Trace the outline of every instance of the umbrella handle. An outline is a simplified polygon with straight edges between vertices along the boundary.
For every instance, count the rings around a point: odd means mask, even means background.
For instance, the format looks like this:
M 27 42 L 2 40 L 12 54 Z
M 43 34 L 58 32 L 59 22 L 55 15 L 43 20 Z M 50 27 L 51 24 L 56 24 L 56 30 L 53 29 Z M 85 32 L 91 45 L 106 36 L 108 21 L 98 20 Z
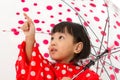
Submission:
M 90 62 L 79 72 L 74 76 L 73 75 L 72 80 L 73 80 L 79 75 L 87 69 L 91 67 L 91 66 L 95 64 L 95 62 L 101 58 L 104 54 L 109 52 L 109 50 L 107 49 L 103 52 L 101 53 L 103 54 L 98 55 L 94 60 L 90 60 Z
M 90 60 L 90 61 L 83 69 L 85 70 L 91 67 L 91 66 L 95 64 L 95 61 L 94 60 Z

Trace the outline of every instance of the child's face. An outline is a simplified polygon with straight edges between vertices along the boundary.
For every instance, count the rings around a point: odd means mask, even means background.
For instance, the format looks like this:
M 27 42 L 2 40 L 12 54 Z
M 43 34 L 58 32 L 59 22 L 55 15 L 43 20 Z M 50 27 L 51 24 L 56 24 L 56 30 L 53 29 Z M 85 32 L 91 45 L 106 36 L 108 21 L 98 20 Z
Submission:
M 57 62 L 64 63 L 69 63 L 69 62 L 74 56 L 74 50 L 75 44 L 73 42 L 73 36 L 67 33 L 67 31 L 64 32 L 66 33 L 63 33 L 57 32 L 51 35 L 51 40 L 49 48 L 49 53 L 52 59 L 56 60 Z

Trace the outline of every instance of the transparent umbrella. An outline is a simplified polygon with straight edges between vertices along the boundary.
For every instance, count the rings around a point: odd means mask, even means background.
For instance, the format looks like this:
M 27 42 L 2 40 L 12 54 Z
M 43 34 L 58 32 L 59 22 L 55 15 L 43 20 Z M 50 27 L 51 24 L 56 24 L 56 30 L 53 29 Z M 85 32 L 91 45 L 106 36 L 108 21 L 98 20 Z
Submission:
M 90 68 L 97 72 L 100 75 L 101 79 L 110 80 L 116 80 L 120 79 L 120 10 L 112 3 L 108 0 L 63 0 L 48 0 L 40 1 L 42 0 L 29 1 L 21 0 L 18 4 L 20 7 L 17 12 L 16 10 L 16 15 L 18 18 L 18 26 L 13 28 L 11 28 L 11 30 L 15 35 L 19 35 L 20 33 L 19 26 L 21 26 L 24 22 L 23 16 L 23 12 L 26 12 L 33 20 L 35 24 L 36 28 L 36 33 L 38 33 L 37 38 L 37 39 L 42 47 L 41 48 L 42 54 L 43 52 L 44 57 L 49 58 L 49 54 L 48 54 L 46 46 L 48 46 L 49 42 L 49 34 L 54 25 L 62 21 L 76 22 L 85 26 L 84 28 L 85 28 L 88 34 L 91 41 L 91 48 L 92 48 L 90 57 L 87 59 L 85 59 L 83 65 L 87 65 L 90 61 L 91 60 L 95 61 L 95 63 L 94 65 L 89 67 Z M 104 51 L 106 53 L 102 55 L 101 55 Z M 44 50 L 42 52 L 42 50 L 44 46 Z M 41 33 L 43 34 L 38 34 Z M 46 48 L 46 52 L 45 50 Z
M 66 0 L 67 1 L 63 1 L 66 5 L 70 6 L 75 11 L 79 18 L 80 19 L 80 23 L 85 26 L 85 28 L 87 31 L 89 35 L 91 42 L 92 51 L 90 52 L 92 53 L 91 57 L 90 62 L 85 68 L 87 67 L 92 67 L 89 65 L 93 64 L 92 65 L 96 62 L 95 67 L 94 65 L 92 68 L 94 67 L 94 69 L 100 75 L 102 79 L 113 80 L 118 80 L 119 78 L 120 72 L 119 74 L 120 68 L 119 69 L 120 63 L 120 53 L 119 55 L 120 49 L 120 14 L 120 10 L 113 4 L 109 1 L 102 0 L 98 2 L 97 0 L 85 0 L 87 1 L 82 0 L 81 2 L 77 2 L 80 0 L 77 0 L 70 2 Z

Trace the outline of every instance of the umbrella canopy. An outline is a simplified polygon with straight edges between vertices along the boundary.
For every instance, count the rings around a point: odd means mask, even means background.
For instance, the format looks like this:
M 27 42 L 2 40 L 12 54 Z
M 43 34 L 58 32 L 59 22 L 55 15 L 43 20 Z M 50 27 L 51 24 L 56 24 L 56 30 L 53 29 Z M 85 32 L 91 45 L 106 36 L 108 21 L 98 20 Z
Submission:
M 96 57 L 97 56 L 95 55 L 99 55 L 107 49 L 111 50 L 99 60 L 98 60 L 95 68 L 94 68 L 99 75 L 109 77 L 107 78 L 111 80 L 117 79 L 115 80 L 119 79 L 118 75 L 120 75 L 119 70 L 120 72 L 120 67 L 119 69 L 120 63 L 120 58 L 119 54 L 120 50 L 120 32 L 119 34 L 120 26 L 120 12 L 118 8 L 113 4 L 109 1 L 100 1 L 98 4 L 97 0 L 95 1 L 89 0 L 91 1 L 81 1 L 81 3 L 75 2 L 78 0 L 75 0 L 71 5 L 68 1 L 64 2 L 68 5 L 73 7 L 73 8 L 77 7 L 78 9 L 76 10 L 74 9 L 78 15 L 80 20 L 81 24 L 83 24 L 88 32 L 88 33 L 90 37 L 92 50 L 91 54 L 92 53 L 91 57 L 92 59 Z M 79 9 L 81 9 L 81 11 L 76 11 Z M 93 57 L 94 55 L 95 57 Z
M 49 43 L 49 38 L 50 38 L 49 34 L 54 25 L 62 21 L 76 22 L 81 24 L 85 26 L 86 31 L 87 31 L 91 41 L 91 47 L 92 49 L 90 57 L 88 60 L 85 60 L 86 64 L 92 59 L 94 60 L 97 56 L 98 55 L 102 54 L 106 49 L 109 49 L 110 51 L 104 55 L 98 60 L 97 60 L 95 65 L 90 68 L 92 69 L 98 73 L 101 77 L 101 79 L 114 80 L 118 80 L 120 77 L 120 67 L 119 69 L 120 63 L 120 12 L 118 8 L 113 4 L 109 1 L 101 0 L 98 2 L 98 0 L 45 0 L 43 1 L 39 0 L 33 1 L 29 1 L 21 0 L 21 2 L 17 4 L 22 8 L 17 10 L 19 11 L 16 11 L 16 17 L 18 17 L 18 26 L 14 28 L 11 28 L 11 30 L 14 34 L 15 35 L 19 35 L 21 31 L 19 28 L 24 22 L 23 12 L 26 12 L 33 20 L 36 26 L 37 40 L 41 46 L 41 48 L 40 46 L 41 51 L 46 58 L 50 59 L 49 56 L 46 45 L 47 47 Z
M 95 1 L 89 0 L 91 1 L 82 1 L 78 3 L 77 0 L 76 0 L 72 2 L 72 4 L 66 1 L 65 3 L 73 8 L 74 8 L 74 9 L 78 15 L 80 20 L 80 23 L 84 25 L 86 29 L 87 30 L 90 37 L 91 42 L 92 52 L 91 52 L 93 55 L 91 55 L 92 60 L 94 58 L 96 58 L 92 56 L 95 55 L 94 56 L 98 55 L 102 54 L 105 50 L 109 48 L 110 50 L 110 52 L 108 53 L 99 60 L 98 60 L 96 65 L 95 66 L 96 71 L 100 76 L 106 77 L 104 76 L 108 77 L 107 79 L 113 80 L 117 79 L 115 80 L 119 79 L 118 75 L 120 75 L 119 70 L 120 72 L 120 68 L 117 66 L 120 66 L 120 58 L 119 54 L 120 50 L 120 32 L 119 34 L 120 26 L 120 10 L 113 4 L 109 1 L 99 1 L 99 3 L 98 4 L 97 0 Z M 76 11 L 75 7 L 77 7 L 77 9 Z M 82 11 L 77 11 L 79 10 L 81 10 Z

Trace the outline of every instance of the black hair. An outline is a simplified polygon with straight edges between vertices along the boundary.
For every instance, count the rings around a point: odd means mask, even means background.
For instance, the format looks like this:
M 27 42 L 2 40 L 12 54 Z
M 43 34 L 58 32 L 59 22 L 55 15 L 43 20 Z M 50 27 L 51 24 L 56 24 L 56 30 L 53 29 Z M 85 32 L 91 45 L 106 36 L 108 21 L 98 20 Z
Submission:
M 77 23 L 71 22 L 62 22 L 57 24 L 56 24 L 53 29 L 52 28 L 51 34 L 53 34 L 57 32 L 65 33 L 65 29 L 67 29 L 68 33 L 73 36 L 74 40 L 74 43 L 82 42 L 83 43 L 83 47 L 82 51 L 78 54 L 76 54 L 74 58 L 71 60 L 77 62 L 81 59 L 84 59 L 88 57 L 90 53 L 91 50 L 90 45 L 90 41 L 87 33 L 85 29 L 83 28 L 85 27 Z

